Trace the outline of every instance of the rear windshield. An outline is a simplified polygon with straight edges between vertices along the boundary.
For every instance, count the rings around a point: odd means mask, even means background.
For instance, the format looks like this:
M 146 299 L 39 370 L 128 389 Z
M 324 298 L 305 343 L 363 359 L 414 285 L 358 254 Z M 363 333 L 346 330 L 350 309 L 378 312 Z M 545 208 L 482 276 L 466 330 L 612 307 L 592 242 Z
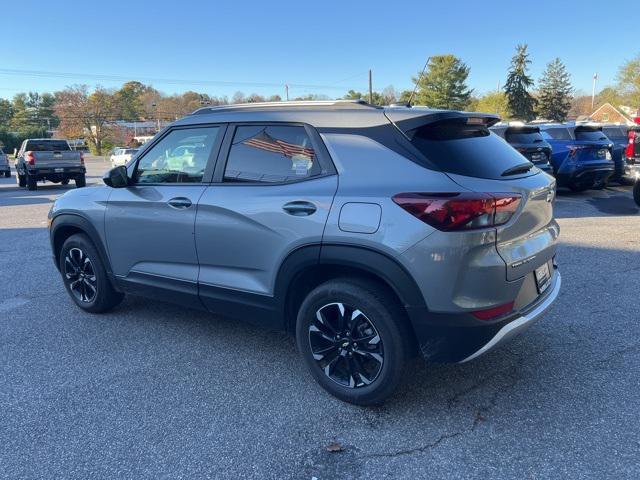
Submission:
M 627 136 L 626 134 L 621 128 L 617 127 L 605 127 L 604 126 L 603 131 L 606 136 L 610 138 L 626 138 Z
M 546 129 L 544 131 L 551 139 L 560 140 L 573 140 L 572 136 L 570 132 L 567 128 L 560 127 L 556 128 L 552 128 Z
M 450 173 L 474 177 L 496 179 L 504 179 L 503 173 L 509 169 L 526 164 L 526 160 L 514 149 L 497 135 L 489 131 L 485 126 L 467 125 L 465 120 L 449 120 L 428 125 L 406 133 L 412 143 L 430 162 L 443 171 Z
M 539 143 L 544 142 L 544 140 L 539 132 L 511 132 L 507 131 L 506 136 L 506 140 L 510 143 L 524 144 L 528 144 Z
M 25 150 L 30 151 L 65 151 L 70 150 L 67 142 L 63 140 L 29 140 L 26 145 Z
M 576 129 L 575 134 L 576 140 L 589 141 L 604 141 L 608 140 L 604 133 L 599 130 L 582 130 Z

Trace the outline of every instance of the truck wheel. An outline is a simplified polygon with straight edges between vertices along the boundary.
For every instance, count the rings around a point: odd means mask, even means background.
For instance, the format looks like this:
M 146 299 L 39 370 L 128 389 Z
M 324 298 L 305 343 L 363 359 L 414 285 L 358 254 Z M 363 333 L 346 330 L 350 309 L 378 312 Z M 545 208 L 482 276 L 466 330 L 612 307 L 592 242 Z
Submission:
M 10 178 L 11 176 L 11 171 L 6 171 L 5 174 L 5 178 Z
M 86 179 L 85 175 L 81 175 L 81 176 L 76 177 L 75 182 L 77 188 L 81 188 L 86 186 Z
M 635 203 L 639 206 L 640 206 L 640 180 L 637 180 L 635 184 L 633 190 L 633 195 Z
M 102 313 L 111 309 L 120 303 L 124 297 L 122 293 L 115 291 L 108 278 L 105 267 L 95 247 L 89 238 L 83 234 L 76 234 L 71 236 L 64 242 L 59 255 L 59 268 L 67 291 L 77 306 L 86 311 L 93 313 Z
M 19 187 L 25 187 L 26 185 L 26 180 L 25 176 L 18 173 L 16 175 L 16 180 Z
M 26 175 L 26 182 L 27 190 L 33 191 L 37 190 L 37 179 L 35 176 L 31 175 Z
M 310 292 L 299 309 L 296 327 L 296 337 L 298 348 L 313 377 L 326 391 L 344 401 L 359 405 L 373 405 L 381 403 L 392 394 L 401 381 L 406 362 L 409 357 L 411 333 L 400 305 L 388 291 L 376 283 L 362 279 L 344 279 L 329 280 Z

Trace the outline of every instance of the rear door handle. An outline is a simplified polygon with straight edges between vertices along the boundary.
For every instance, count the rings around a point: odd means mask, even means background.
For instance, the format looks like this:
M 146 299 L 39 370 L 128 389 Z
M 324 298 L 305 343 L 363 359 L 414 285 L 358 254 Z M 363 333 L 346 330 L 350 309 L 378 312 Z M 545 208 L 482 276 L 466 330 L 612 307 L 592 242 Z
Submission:
M 285 212 L 291 215 L 296 216 L 307 216 L 311 215 L 316 212 L 317 208 L 315 204 L 305 201 L 294 201 L 287 203 L 282 207 Z
M 171 199 L 167 202 L 170 207 L 177 209 L 185 209 L 191 207 L 192 204 L 191 200 L 185 197 L 176 197 Z

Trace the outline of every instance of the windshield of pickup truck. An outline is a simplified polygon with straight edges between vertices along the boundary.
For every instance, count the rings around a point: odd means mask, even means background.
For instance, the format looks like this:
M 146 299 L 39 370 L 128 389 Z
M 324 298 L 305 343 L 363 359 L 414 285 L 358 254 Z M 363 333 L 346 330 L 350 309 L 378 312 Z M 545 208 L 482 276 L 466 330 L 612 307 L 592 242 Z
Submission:
M 25 151 L 66 151 L 70 150 L 68 143 L 64 140 L 29 140 L 25 147 Z

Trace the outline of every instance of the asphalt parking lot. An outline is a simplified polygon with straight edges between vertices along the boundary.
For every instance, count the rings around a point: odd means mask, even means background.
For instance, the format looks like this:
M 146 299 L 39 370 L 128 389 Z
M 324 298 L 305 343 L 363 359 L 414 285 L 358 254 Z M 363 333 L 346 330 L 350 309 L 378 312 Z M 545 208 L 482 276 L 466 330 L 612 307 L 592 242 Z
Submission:
M 74 186 L 43 185 L 35 193 L 16 188 L 15 179 L 0 179 L 0 478 L 318 478 L 640 478 L 640 301 L 640 211 L 633 202 L 629 188 L 617 187 L 577 194 L 562 192 L 556 202 L 556 214 L 561 225 L 560 265 L 564 287 L 554 309 L 529 331 L 506 346 L 465 365 L 435 365 L 415 360 L 399 393 L 383 407 L 363 408 L 347 405 L 329 396 L 314 382 L 299 359 L 292 338 L 174 306 L 131 297 L 109 315 L 93 316 L 82 312 L 69 300 L 51 259 L 45 217 L 53 199 Z M 108 164 L 97 159 L 89 160 L 89 183 L 98 183 Z

